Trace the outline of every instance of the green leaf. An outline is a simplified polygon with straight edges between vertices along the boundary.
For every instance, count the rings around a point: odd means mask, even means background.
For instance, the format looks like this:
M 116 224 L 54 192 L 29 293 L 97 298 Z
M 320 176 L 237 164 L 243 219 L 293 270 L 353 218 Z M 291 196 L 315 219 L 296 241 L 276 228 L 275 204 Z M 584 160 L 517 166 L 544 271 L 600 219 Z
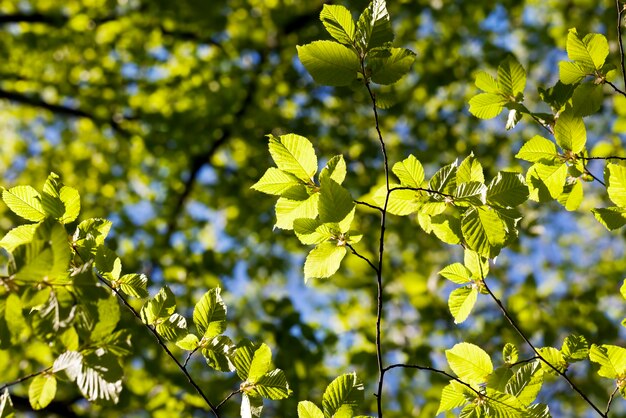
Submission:
M 499 392 L 504 392 L 507 382 L 514 376 L 513 370 L 505 365 L 505 366 L 497 368 L 494 371 L 490 376 L 486 384 L 486 387 Z
M 490 119 L 499 116 L 508 100 L 499 94 L 491 93 L 480 93 L 470 99 L 469 104 L 470 105 L 469 110 L 473 115 L 481 119 Z
M 498 75 L 497 79 L 501 92 L 514 98 L 523 92 L 526 84 L 526 73 L 524 69 L 514 57 L 510 56 L 502 62 L 498 68 Z
M 580 153 L 584 149 L 587 139 L 585 126 L 582 118 L 574 115 L 572 111 L 565 111 L 560 114 L 556 122 L 555 129 L 555 137 L 558 145 L 565 150 L 568 150 L 576 154 Z
M 122 386 L 123 371 L 116 357 L 108 352 L 97 351 L 85 356 L 75 352 L 67 352 L 63 354 L 73 353 L 74 360 L 64 370 L 70 380 L 75 382 L 83 395 L 90 402 L 101 400 L 109 401 L 114 403 L 118 402 Z
M 459 164 L 457 172 L 457 183 L 464 183 L 475 182 L 484 183 L 484 177 L 483 170 L 482 166 L 472 153 L 467 157 Z
M 551 347 L 546 347 L 542 348 L 539 348 L 538 351 L 545 360 L 545 362 L 542 362 L 542 370 L 551 374 L 555 375 L 556 373 L 546 362 L 553 366 L 561 372 L 565 372 L 567 368 L 568 364 L 564 358 L 561 352 L 555 348 Z
M 35 235 L 35 231 L 37 230 L 38 224 L 27 224 L 25 225 L 21 225 L 10 230 L 0 241 L 0 247 L 5 249 L 7 252 L 12 253 L 18 246 L 30 243 L 33 239 Z
M 439 407 L 436 413 L 438 415 L 443 412 L 451 410 L 465 405 L 468 401 L 465 395 L 465 387 L 459 383 L 455 381 L 450 381 L 450 383 L 444 387 L 441 394 Z
M 557 83 L 552 87 L 548 89 L 538 88 L 541 99 L 546 103 L 550 105 L 555 112 L 561 111 L 565 105 L 569 102 L 577 85 L 565 84 L 558 80 Z M 551 118 L 552 114 L 545 116 Z
M 256 382 L 255 389 L 262 397 L 273 400 L 278 400 L 286 398 L 290 395 L 291 391 L 289 388 L 285 374 L 281 369 L 275 369 L 262 375 Z
M 208 290 L 195 306 L 193 314 L 193 321 L 197 328 L 201 338 L 211 338 L 224 332 L 227 326 L 226 318 L 227 312 L 227 308 L 220 295 L 221 289 L 218 287 Z
M 525 202 L 529 196 L 529 191 L 523 176 L 518 173 L 500 171 L 492 180 L 487 188 L 486 197 L 486 202 L 490 205 L 505 208 L 510 208 L 515 207 Z
M 298 404 L 298 418 L 324 418 L 323 412 L 313 403 L 309 401 L 300 401 Z
M 260 418 L 263 406 L 263 399 L 262 397 L 250 394 L 244 392 L 242 395 L 242 401 L 240 413 L 242 418 Z
M 471 282 L 471 273 L 463 264 L 459 263 L 454 263 L 445 267 L 437 273 L 454 283 L 461 284 L 466 284 Z
M 59 196 L 65 207 L 65 211 L 63 215 L 59 220 L 61 223 L 66 224 L 73 222 L 78 216 L 80 212 L 80 196 L 77 190 L 71 187 L 67 186 L 63 186 L 59 192 Z
M 583 66 L 573 62 L 561 61 L 559 64 L 559 76 L 560 82 L 566 85 L 572 85 L 578 83 L 593 72 L 587 69 Z
M 505 389 L 506 393 L 515 396 L 523 405 L 528 406 L 535 400 L 542 386 L 544 378 L 540 362 L 535 361 L 521 366 L 515 373 L 508 382 Z
M 503 348 L 503 360 L 507 365 L 511 365 L 517 362 L 519 358 L 519 352 L 517 348 L 514 344 L 510 343 L 506 343 L 504 347 Z
M 463 342 L 456 345 L 445 352 L 450 367 L 457 376 L 462 380 L 470 384 L 478 384 L 485 383 L 490 375 L 493 371 L 493 366 L 489 355 L 479 347 L 473 344 Z
M 442 241 L 452 245 L 459 244 L 462 239 L 462 234 L 460 221 L 457 214 L 444 214 L 446 213 L 437 215 L 431 217 L 431 228 L 433 233 Z
M 569 335 L 564 341 L 561 350 L 561 352 L 564 358 L 568 363 L 572 363 L 577 361 L 581 361 L 587 359 L 589 355 L 589 345 L 587 341 L 584 336 L 578 335 Z
M 583 190 L 581 182 L 579 180 L 575 180 L 573 183 L 569 183 L 564 186 L 563 193 L 558 197 L 558 201 L 564 206 L 566 210 L 571 211 L 576 211 L 582 202 L 583 198 Z
M 5 388 L 0 397 L 0 418 L 12 418 L 15 416 L 13 406 L 8 389 Z
M 281 196 L 294 187 L 302 185 L 303 181 L 299 179 L 294 175 L 271 166 L 265 173 L 260 180 L 251 187 L 251 188 L 263 193 Z
M 489 271 L 489 267 L 488 258 L 484 257 L 473 251 L 469 249 L 465 249 L 464 254 L 464 266 L 470 271 L 473 278 L 478 279 L 484 279 L 487 275 Z
M 364 387 L 357 377 L 355 373 L 351 373 L 342 375 L 333 380 L 327 387 L 323 395 L 323 406 L 324 416 L 327 418 L 333 417 L 340 408 L 349 408 L 353 414 L 364 399 Z
M 236 348 L 230 339 L 230 338 L 224 335 L 218 335 L 207 341 L 205 339 L 201 342 L 202 346 L 201 352 L 210 368 L 223 372 L 231 372 L 237 370 L 231 360 L 233 358 L 233 354 Z
M 456 177 L 457 171 L 457 166 L 456 161 L 443 167 L 435 173 L 429 182 L 429 189 L 432 190 L 447 194 L 452 195 L 456 189 L 457 185 Z M 442 196 L 435 194 L 432 197 L 437 200 L 445 200 Z
M 233 363 L 235 367 L 237 374 L 241 380 L 247 380 L 254 355 L 255 351 L 259 348 L 259 344 L 255 344 L 247 340 L 242 340 L 237 346 L 233 358 Z M 269 365 L 268 368 L 269 371 Z
M 329 177 L 324 177 L 321 181 L 319 204 L 319 216 L 320 222 L 324 223 L 335 222 L 340 222 L 346 218 L 353 209 L 355 205 L 349 191 L 344 188 Z
M 342 261 L 346 254 L 346 250 L 345 246 L 339 246 L 333 242 L 325 242 L 316 246 L 307 256 L 304 267 L 304 271 L 305 281 L 310 278 L 327 278 L 333 275 L 339 269 L 341 261 Z
M 128 295 L 138 298 L 143 298 L 148 297 L 147 285 L 148 279 L 144 274 L 126 274 L 119 278 L 119 285 L 121 290 Z
M 568 56 L 570 60 L 574 61 L 587 71 L 592 71 L 601 69 L 604 64 L 609 52 L 609 46 L 606 37 L 600 34 L 589 34 L 581 39 L 574 27 L 569 30 L 566 47 Z
M 17 186 L 10 189 L 4 189 L 2 193 L 2 199 L 12 212 L 27 220 L 38 222 L 46 218 L 46 213 L 41 202 L 41 196 L 32 186 Z
M 44 408 L 49 405 L 56 395 L 57 383 L 55 375 L 43 374 L 35 377 L 30 383 L 28 392 L 29 402 L 33 410 L 39 410 Z
M 536 163 L 531 167 L 527 173 L 526 180 L 530 190 L 529 198 L 536 201 L 543 202 L 549 201 L 557 198 L 563 191 L 564 186 L 568 173 L 566 164 L 552 165 L 548 165 L 541 163 Z
M 575 116 L 582 117 L 591 115 L 599 111 L 604 100 L 604 94 L 602 85 L 597 85 L 593 83 L 585 83 L 578 86 L 574 92 L 572 99 L 572 107 Z
M 424 170 L 420 162 L 413 155 L 409 155 L 406 159 L 395 164 L 392 169 L 393 173 L 397 176 L 400 181 L 402 186 L 412 187 L 417 188 L 421 187 L 424 180 Z
M 163 337 L 167 341 L 173 341 L 175 342 L 188 334 L 187 323 L 185 318 L 177 313 L 173 313 L 172 315 L 164 320 L 160 320 L 155 324 L 155 329 L 159 335 Z
M 275 227 L 282 229 L 290 230 L 293 229 L 293 224 L 296 219 L 303 218 L 309 218 L 313 219 L 317 217 L 318 213 L 318 206 L 320 195 L 319 193 L 314 193 L 304 200 L 293 200 L 282 197 L 278 199 L 276 206 L 276 215 L 277 219 Z
M 78 245 L 82 245 L 84 241 L 93 242 L 93 248 L 104 244 L 104 241 L 109 232 L 112 225 L 112 222 L 105 219 L 96 218 L 92 218 L 81 222 L 78 226 L 73 236 L 73 240 Z
M 375 83 L 385 85 L 393 84 L 401 79 L 405 75 L 408 73 L 416 58 L 416 54 L 410 50 L 403 48 L 390 48 L 391 55 L 384 58 L 372 58 L 370 61 L 372 71 L 371 80 Z
M 317 158 L 311 142 L 306 138 L 302 136 L 294 134 L 288 134 L 277 137 L 269 134 L 269 150 L 272 157 L 278 168 L 283 171 L 291 174 L 306 183 L 310 183 L 317 170 Z
M 539 135 L 536 135 L 525 143 L 515 157 L 530 162 L 540 162 L 548 164 L 552 164 L 558 156 L 555 144 L 551 141 Z
M 610 162 L 606 167 L 605 172 L 605 180 L 609 197 L 618 207 L 626 208 L 626 167 L 621 166 Z
M 342 44 L 351 45 L 355 39 L 356 27 L 351 14 L 350 11 L 343 6 L 339 5 L 331 5 L 325 4 L 320 14 L 320 18 L 324 26 L 332 37 Z
M 295 219 L 293 226 L 294 232 L 302 244 L 309 245 L 316 245 L 330 239 L 333 235 L 332 230 L 326 224 L 322 224 L 316 219 L 305 218 Z
M 465 213 L 462 219 L 461 224 L 463 235 L 469 247 L 478 253 L 486 257 L 492 258 L 498 255 L 505 242 L 506 236 L 506 230 L 503 222 L 498 215 L 496 211 L 483 207 L 472 208 Z
M 261 343 L 254 351 L 250 364 L 247 375 L 246 380 L 251 383 L 257 383 L 259 379 L 269 371 L 271 367 L 271 357 L 272 359 L 271 349 L 265 343 Z
M 309 44 L 297 46 L 297 51 L 299 58 L 303 65 L 317 83 L 324 85 L 335 86 L 347 86 L 357 79 L 357 74 L 361 70 L 359 59 L 355 52 L 343 45 L 332 41 L 315 41 Z
M 528 418 L 552 418 L 549 411 L 549 407 L 547 405 L 538 403 L 539 404 L 533 404 L 528 406 L 527 410 L 528 414 Z
M 76 189 L 63 185 L 58 175 L 54 173 L 50 173 L 44 185 L 41 200 L 42 205 L 47 214 L 54 218 L 58 219 L 61 223 L 66 224 L 75 220 L 80 212 L 80 197 Z
M 607 208 L 600 208 L 592 209 L 592 212 L 597 220 L 603 225 L 610 231 L 621 228 L 626 224 L 626 208 L 612 207 Z
M 363 51 L 368 51 L 374 48 L 383 46 L 393 41 L 394 36 L 386 6 L 385 0 L 372 0 L 368 7 L 361 14 L 357 23 L 356 40 Z
M 477 206 L 484 205 L 486 202 L 487 187 L 483 183 L 476 181 L 472 181 L 467 183 L 459 183 L 456 190 L 454 194 L 455 197 L 454 202 L 457 203 L 462 202 Z
M 412 190 L 395 190 L 390 193 L 387 205 L 387 211 L 392 214 L 400 216 L 405 216 L 415 212 L 420 209 L 419 198 L 421 192 Z M 385 203 L 385 199 L 387 192 L 386 186 L 382 186 L 377 189 L 372 198 L 375 204 L 382 208 Z M 390 190 L 402 186 L 397 184 L 390 184 Z
M 193 334 L 187 334 L 186 336 L 176 341 L 176 346 L 184 350 L 190 351 L 195 350 L 198 346 L 200 341 L 199 340 L 197 336 Z
M 448 305 L 451 313 L 454 318 L 454 323 L 457 324 L 464 322 L 471 312 L 476 302 L 478 293 L 477 289 L 473 285 L 459 288 L 453 290 L 450 295 L 448 301 Z
M 482 71 L 478 71 L 476 74 L 475 83 L 476 87 L 487 93 L 501 93 L 501 88 L 497 80 L 492 76 L 486 72 Z
M 320 182 L 325 177 L 329 177 L 336 182 L 341 185 L 345 179 L 347 171 L 346 163 L 342 155 L 338 155 L 333 157 L 329 160 L 327 164 L 322 170 L 320 174 Z
M 120 307 L 116 298 L 112 295 L 109 297 L 98 299 L 95 307 L 94 316 L 94 325 L 91 331 L 90 337 L 92 341 L 96 342 L 110 335 L 115 329 L 120 319 Z
M 613 345 L 600 345 L 592 344 L 589 354 L 589 358 L 591 361 L 600 365 L 598 372 L 600 376 L 612 379 L 623 377 L 626 372 L 626 349 Z
M 158 320 L 167 320 L 174 312 L 176 307 L 174 295 L 168 286 L 164 286 L 155 297 L 147 301 L 141 309 L 141 315 L 143 322 L 149 325 L 155 324 Z

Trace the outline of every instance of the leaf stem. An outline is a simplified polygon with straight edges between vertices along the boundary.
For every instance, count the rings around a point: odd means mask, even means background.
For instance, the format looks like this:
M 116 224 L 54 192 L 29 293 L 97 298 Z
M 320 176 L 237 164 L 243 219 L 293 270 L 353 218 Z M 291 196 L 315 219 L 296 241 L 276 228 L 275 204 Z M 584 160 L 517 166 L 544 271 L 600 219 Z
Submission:
M 224 399 L 217 405 L 216 404 L 216 409 L 219 410 L 223 405 L 223 404 L 227 401 L 233 396 L 241 392 L 241 389 L 237 390 L 232 392 Z

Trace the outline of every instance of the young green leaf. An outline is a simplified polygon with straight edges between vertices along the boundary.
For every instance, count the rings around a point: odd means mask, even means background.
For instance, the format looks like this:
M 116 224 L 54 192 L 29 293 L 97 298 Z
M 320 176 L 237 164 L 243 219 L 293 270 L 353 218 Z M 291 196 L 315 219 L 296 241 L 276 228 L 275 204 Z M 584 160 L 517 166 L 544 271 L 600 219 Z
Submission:
M 557 200 L 563 205 L 565 209 L 569 211 L 576 211 L 582 202 L 583 198 L 583 190 L 581 182 L 577 178 L 573 183 L 567 183 L 564 187 L 563 193 L 559 196 Z
M 541 163 L 536 163 L 528 170 L 526 177 L 526 181 L 529 187 L 529 198 L 536 201 L 542 202 L 546 202 L 557 198 L 563 191 L 564 186 L 568 173 L 566 164 L 548 165 Z
M 472 181 L 467 183 L 458 183 L 457 188 L 454 194 L 455 197 L 454 200 L 455 203 L 464 203 L 469 204 L 475 206 L 480 206 L 485 204 L 486 202 L 487 187 L 483 183 L 476 181 Z
M 277 137 L 269 134 L 269 150 L 272 157 L 278 168 L 283 171 L 291 174 L 306 183 L 310 183 L 317 170 L 317 158 L 311 142 L 306 138 L 302 136 L 294 134 L 288 134 Z
M 473 278 L 478 279 L 484 279 L 487 275 L 489 271 L 489 267 L 488 258 L 480 255 L 476 252 L 469 249 L 465 249 L 464 254 L 464 260 L 463 264 L 470 272 Z
M 141 309 L 141 316 L 144 323 L 151 325 L 155 324 L 157 321 L 167 319 L 174 313 L 176 306 L 174 295 L 168 286 L 164 286 L 155 297 L 147 301 Z
M 497 80 L 492 76 L 488 73 L 484 71 L 477 71 L 475 79 L 475 83 L 476 87 L 487 93 L 501 93 L 502 90 Z
M 594 362 L 600 365 L 598 372 L 600 376 L 612 379 L 623 377 L 626 372 L 626 349 L 613 345 L 600 345 L 592 344 L 589 354 L 589 359 Z
M 580 153 L 585 147 L 587 138 L 585 126 L 582 118 L 574 115 L 573 111 L 569 110 L 561 113 L 556 121 L 555 130 L 555 137 L 558 145 L 562 148 L 576 154 Z
M 343 6 L 339 5 L 331 5 L 325 4 L 320 14 L 320 19 L 324 26 L 331 36 L 339 42 L 346 45 L 352 45 L 355 38 L 356 27 L 351 14 L 350 11 Z
M 240 412 L 241 418 L 260 418 L 263 407 L 263 398 L 259 396 L 249 393 L 244 392 L 242 395 L 242 402 Z
M 264 374 L 257 379 L 255 386 L 256 390 L 262 397 L 273 400 L 278 400 L 286 398 L 291 394 L 291 390 L 289 388 L 285 374 L 281 369 L 274 369 Z
M 353 209 L 355 205 L 349 191 L 344 188 L 329 177 L 324 177 L 321 181 L 319 205 L 319 218 L 322 223 L 327 223 L 332 222 L 336 223 L 342 221 Z
M 398 162 L 393 166 L 392 170 L 400 181 L 402 186 L 412 187 L 417 188 L 421 187 L 422 183 L 424 180 L 424 170 L 420 162 L 413 155 L 409 155 L 405 160 Z
M 364 387 L 357 377 L 355 373 L 351 373 L 342 375 L 333 380 L 327 387 L 324 393 L 322 405 L 325 417 L 333 417 L 341 408 L 348 409 L 354 414 L 359 405 L 363 402 L 364 396 Z
M 321 223 L 316 219 L 305 218 L 295 219 L 293 226 L 294 232 L 302 244 L 309 245 L 316 245 L 330 239 L 333 235 L 331 229 Z
M 227 308 L 220 295 L 221 289 L 217 287 L 207 291 L 195 306 L 193 314 L 193 319 L 201 338 L 211 338 L 222 333 L 226 330 L 227 322 L 226 323 Z
M 361 14 L 357 23 L 356 39 L 361 49 L 366 52 L 374 48 L 383 46 L 393 41 L 394 35 L 392 30 L 389 16 L 387 10 L 385 0 L 372 0 L 368 7 Z
M 612 207 L 607 208 L 600 208 L 592 209 L 592 213 L 593 213 L 596 219 L 610 231 L 623 227 L 626 223 L 626 208 Z
M 626 208 L 626 167 L 621 166 L 610 162 L 605 169 L 605 180 L 609 197 L 618 207 Z
M 510 56 L 500 64 L 498 68 L 498 76 L 497 78 L 499 87 L 501 92 L 515 101 L 517 96 L 523 93 L 526 83 L 526 73 L 524 69 L 514 57 Z
M 174 313 L 164 320 L 159 320 L 155 326 L 155 329 L 159 335 L 163 337 L 167 341 L 173 341 L 175 342 L 188 334 L 187 323 L 185 318 L 179 314 Z
M 202 355 L 204 356 L 208 366 L 218 371 L 225 372 L 231 372 L 237 370 L 231 360 L 236 349 L 230 338 L 224 335 L 218 335 L 208 340 L 202 340 Z M 180 340 L 176 343 L 179 345 Z
M 576 88 L 572 97 L 572 108 L 575 116 L 579 117 L 583 117 L 591 115 L 599 111 L 602 105 L 604 98 L 604 94 L 602 86 L 591 82 L 589 83 L 583 83 Z
M 438 415 L 443 412 L 451 410 L 462 406 L 466 404 L 468 400 L 466 396 L 467 388 L 459 383 L 455 381 L 450 381 L 450 383 L 444 387 L 441 394 L 439 407 L 436 413 Z
M 539 135 L 536 135 L 525 143 L 515 157 L 530 162 L 540 162 L 548 164 L 552 164 L 558 156 L 555 144 L 551 141 Z
M 589 355 L 589 345 L 584 336 L 578 335 L 569 335 L 564 341 L 561 350 L 561 352 L 564 358 L 568 363 L 572 363 L 577 361 L 581 361 L 587 359 Z
M 478 293 L 477 289 L 473 286 L 468 286 L 455 289 L 451 292 L 448 301 L 448 305 L 451 313 L 454 318 L 454 323 L 457 324 L 464 322 L 471 312 L 476 302 Z
M 390 52 L 390 56 L 382 58 L 372 58 L 370 61 L 370 66 L 372 71 L 371 80 L 375 83 L 385 85 L 393 84 L 398 81 L 409 72 L 416 58 L 416 54 L 410 50 L 403 48 L 391 48 Z
M 471 282 L 471 272 L 463 264 L 459 263 L 453 263 L 443 268 L 438 274 L 451 281 L 458 284 L 466 284 Z
M 387 205 L 387 211 L 392 214 L 400 216 L 405 216 L 415 212 L 420 209 L 421 206 L 419 202 L 420 191 L 406 190 L 400 190 L 395 190 L 390 193 Z M 385 198 L 387 194 L 387 188 L 383 185 L 377 189 L 372 198 L 378 207 L 383 207 L 385 202 Z M 390 184 L 390 190 L 403 186 L 396 184 Z
M 442 213 L 431 217 L 430 227 L 431 227 L 433 233 L 443 242 L 453 245 L 459 244 L 463 240 L 460 220 L 457 213 L 450 214 Z
M 294 175 L 274 167 L 270 167 L 258 182 L 254 184 L 251 188 L 263 193 L 280 196 L 289 190 L 293 188 L 304 184 L 305 183 Z
M 122 384 L 123 371 L 116 357 L 110 353 L 103 351 L 97 351 L 84 356 L 79 353 L 74 352 L 76 358 L 80 358 L 80 361 L 73 363 L 72 366 L 64 369 L 70 380 L 75 382 L 83 396 L 89 401 L 103 400 L 117 403 L 122 388 Z
M 535 362 L 525 364 L 520 367 L 511 378 L 506 385 L 505 391 L 509 394 L 515 396 L 523 405 L 527 406 L 534 402 L 542 386 L 544 378 L 540 362 L 535 361 Z
M 576 28 L 570 28 L 568 35 L 566 48 L 569 59 L 575 62 L 587 71 L 592 71 L 601 69 L 604 64 L 609 52 L 609 46 L 606 37 L 600 34 L 587 34 L 582 40 L 578 34 Z
M 484 183 L 485 179 L 484 178 L 483 170 L 482 166 L 472 153 L 467 157 L 459 164 L 457 172 L 457 183 L 464 183 L 475 182 Z
M 500 94 L 490 93 L 480 93 L 470 99 L 469 104 L 470 105 L 469 110 L 473 115 L 481 119 L 491 119 L 499 115 L 504 108 L 504 106 L 509 101 Z
M 197 348 L 200 341 L 196 335 L 192 334 L 187 334 L 186 336 L 176 341 L 176 346 L 184 350 L 191 351 L 196 349 Z
M 4 189 L 2 193 L 2 199 L 12 212 L 27 220 L 38 222 L 46 218 L 46 213 L 41 201 L 41 196 L 32 186 L 17 186 L 10 189 Z
M 128 295 L 138 298 L 144 298 L 148 296 L 147 286 L 148 278 L 143 274 L 127 274 L 119 277 L 119 286 L 122 291 Z
M 316 246 L 307 256 L 304 267 L 304 271 L 305 281 L 310 278 L 327 278 L 333 275 L 339 268 L 342 261 L 346 254 L 346 246 L 339 246 L 333 242 L 325 242 Z
M 320 174 L 320 182 L 325 177 L 329 177 L 336 182 L 341 185 L 345 179 L 347 171 L 346 163 L 342 155 L 336 155 L 329 160 L 327 164 L 322 170 Z
M 462 231 L 469 248 L 486 257 L 492 258 L 498 255 L 505 242 L 506 236 L 506 227 L 502 220 L 498 215 L 496 211 L 484 207 L 470 208 L 464 215 L 461 222 Z
M 519 352 L 517 348 L 514 344 L 510 343 L 506 343 L 504 347 L 503 348 L 502 357 L 503 355 L 503 360 L 507 365 L 511 365 L 517 362 L 519 358 Z
M 583 80 L 586 76 L 592 75 L 593 71 L 586 68 L 584 66 L 574 62 L 562 61 L 559 64 L 559 78 L 560 82 L 566 85 L 573 85 L 578 83 Z
M 299 401 L 297 410 L 298 414 L 298 418 L 324 418 L 323 412 L 313 403 L 309 401 Z
M 489 355 L 479 347 L 473 344 L 463 342 L 456 345 L 445 352 L 450 367 L 457 376 L 462 380 L 471 384 L 478 384 L 485 383 L 490 375 L 493 371 L 493 366 Z
M 429 182 L 429 189 L 447 194 L 452 195 L 456 189 L 457 185 L 456 174 L 457 176 L 457 163 L 456 161 L 443 167 L 435 173 Z M 437 200 L 445 200 L 443 196 L 434 193 L 433 197 Z
M 355 52 L 343 45 L 332 41 L 315 41 L 309 44 L 297 46 L 297 51 L 299 58 L 303 65 L 311 75 L 316 82 L 323 85 L 336 86 L 347 86 L 357 79 L 357 74 L 361 70 L 359 59 Z
M 275 227 L 282 229 L 289 230 L 293 229 L 293 224 L 296 219 L 303 218 L 308 218 L 315 219 L 318 215 L 318 210 L 320 194 L 318 193 L 314 193 L 304 200 L 293 200 L 282 197 L 278 199 L 276 206 L 276 222 Z
M 561 372 L 565 372 L 567 368 L 568 364 L 561 352 L 555 348 L 551 347 L 545 347 L 537 349 L 545 361 L 541 363 L 543 371 L 555 375 L 556 373 L 553 368 L 548 365 L 549 364 L 551 365 Z
M 523 176 L 518 173 L 500 171 L 492 180 L 487 187 L 486 196 L 486 201 L 489 205 L 504 208 L 510 208 L 518 206 L 526 201 L 529 196 L 529 191 Z
M 0 418 L 14 418 L 15 414 L 14 413 L 13 405 L 8 389 L 5 388 L 0 397 Z
M 30 243 L 33 239 L 38 226 L 38 224 L 24 224 L 26 225 L 21 225 L 10 230 L 0 241 L 0 247 L 5 249 L 7 252 L 12 253 L 14 249 L 21 245 Z
M 35 377 L 30 383 L 28 392 L 29 402 L 33 410 L 39 410 L 44 408 L 49 405 L 56 395 L 57 382 L 54 376 L 55 375 L 43 374 Z

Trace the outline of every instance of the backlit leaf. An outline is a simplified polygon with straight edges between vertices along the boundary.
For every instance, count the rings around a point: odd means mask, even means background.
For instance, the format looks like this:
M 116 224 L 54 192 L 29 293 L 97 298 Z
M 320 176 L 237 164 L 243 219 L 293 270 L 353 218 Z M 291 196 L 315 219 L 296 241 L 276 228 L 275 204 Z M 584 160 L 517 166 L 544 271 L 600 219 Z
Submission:
M 359 59 L 354 51 L 343 45 L 332 41 L 315 41 L 309 44 L 297 46 L 297 51 L 299 58 L 303 65 L 311 75 L 315 81 L 320 84 L 334 86 L 341 86 L 350 85 L 353 81 L 357 79 L 357 73 L 361 70 Z
M 445 352 L 450 367 L 457 376 L 462 380 L 471 384 L 480 384 L 486 382 L 488 377 L 493 371 L 493 366 L 489 355 L 479 347 L 473 344 L 463 342 L 456 345 Z

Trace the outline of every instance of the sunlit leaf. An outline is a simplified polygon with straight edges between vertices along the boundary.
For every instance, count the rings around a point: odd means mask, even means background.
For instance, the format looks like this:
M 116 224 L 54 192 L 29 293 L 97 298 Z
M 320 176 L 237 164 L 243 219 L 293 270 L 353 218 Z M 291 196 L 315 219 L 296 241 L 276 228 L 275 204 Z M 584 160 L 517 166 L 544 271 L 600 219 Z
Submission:
M 478 384 L 486 382 L 488 377 L 493 371 L 493 366 L 489 355 L 479 347 L 473 344 L 463 342 L 456 345 L 445 352 L 450 367 L 459 378 L 464 381 L 471 384 Z
M 343 6 L 339 5 L 331 5 L 325 4 L 320 14 L 320 18 L 324 26 L 331 36 L 341 43 L 348 45 L 352 44 L 355 38 L 356 27 L 351 14 L 350 11 Z
M 301 62 L 317 83 L 325 85 L 336 86 L 342 86 L 349 85 L 357 78 L 357 74 L 360 69 L 360 64 L 359 59 L 354 51 L 343 45 L 332 41 L 315 41 L 309 44 L 297 46 L 297 52 Z

